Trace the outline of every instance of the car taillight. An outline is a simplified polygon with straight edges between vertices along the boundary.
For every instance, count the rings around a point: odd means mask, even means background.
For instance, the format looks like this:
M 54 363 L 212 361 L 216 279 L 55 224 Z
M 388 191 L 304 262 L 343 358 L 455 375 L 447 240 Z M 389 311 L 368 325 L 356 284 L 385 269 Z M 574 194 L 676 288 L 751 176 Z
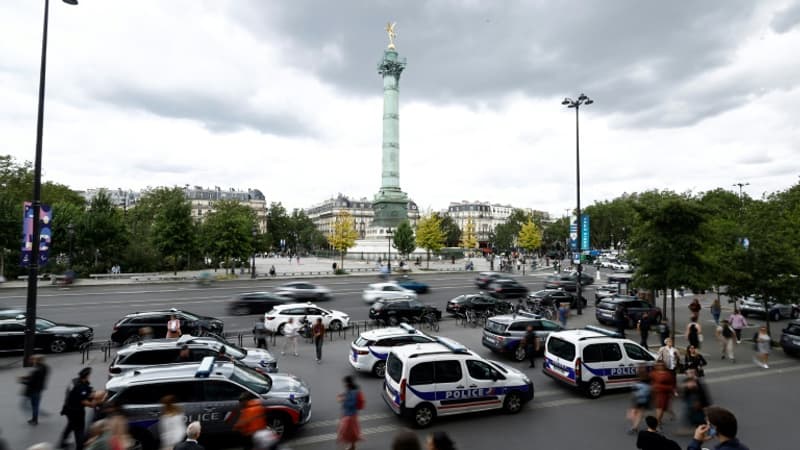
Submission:
M 369 354 L 369 351 L 365 350 L 357 350 L 357 354 L 360 355 L 365 355 Z
M 576 382 L 580 380 L 581 378 L 581 370 L 582 372 L 581 366 L 581 362 L 582 364 L 581 358 L 577 358 L 575 364 L 575 370 Z
M 109 373 L 114 374 L 118 374 L 122 372 L 121 368 L 117 367 L 110 367 L 109 369 Z
M 406 379 L 402 379 L 400 385 L 400 390 L 399 394 L 400 402 L 403 403 L 405 402 L 406 394 Z
M 267 320 L 271 320 L 275 319 L 275 316 L 266 316 L 265 319 Z

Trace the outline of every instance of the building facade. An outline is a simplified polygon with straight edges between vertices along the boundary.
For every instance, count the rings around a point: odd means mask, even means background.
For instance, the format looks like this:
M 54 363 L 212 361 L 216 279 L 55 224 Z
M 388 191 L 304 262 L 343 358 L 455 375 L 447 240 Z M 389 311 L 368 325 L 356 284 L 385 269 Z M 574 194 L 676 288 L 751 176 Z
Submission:
M 135 207 L 141 195 L 140 192 L 132 190 L 124 190 L 119 188 L 115 190 L 102 188 L 95 188 L 82 191 L 75 191 L 83 196 L 87 204 L 90 204 L 101 192 L 105 192 L 109 197 L 112 204 L 118 208 L 121 208 L 125 211 L 130 208 Z
M 340 193 L 333 197 L 321 203 L 305 209 L 305 213 L 312 221 L 318 230 L 326 236 L 331 234 L 334 227 L 336 216 L 343 211 L 350 213 L 354 220 L 356 229 L 360 239 L 365 239 L 367 235 L 367 230 L 374 218 L 373 202 L 365 198 L 357 199 L 352 199 Z M 419 212 L 417 204 L 410 200 L 407 203 L 408 219 L 412 227 L 415 228 L 419 217 Z
M 464 230 L 469 219 L 473 220 L 477 237 L 480 244 L 483 247 L 489 242 L 491 234 L 497 225 L 505 223 L 515 209 L 519 209 L 545 222 L 549 221 L 549 213 L 528 208 L 516 208 L 510 205 L 506 205 L 495 203 L 476 201 L 462 201 L 460 202 L 451 202 L 447 210 L 443 212 L 451 217 L 461 230 Z
M 187 185 L 183 188 L 186 198 L 190 201 L 192 213 L 192 218 L 197 221 L 201 221 L 210 213 L 214 211 L 214 203 L 223 200 L 232 200 L 246 205 L 252 209 L 256 217 L 259 226 L 259 230 L 262 234 L 267 231 L 267 205 L 265 196 L 259 189 L 249 189 L 245 191 L 238 190 L 231 188 L 225 191 L 219 187 L 212 188 L 205 188 L 198 186 L 191 187 Z

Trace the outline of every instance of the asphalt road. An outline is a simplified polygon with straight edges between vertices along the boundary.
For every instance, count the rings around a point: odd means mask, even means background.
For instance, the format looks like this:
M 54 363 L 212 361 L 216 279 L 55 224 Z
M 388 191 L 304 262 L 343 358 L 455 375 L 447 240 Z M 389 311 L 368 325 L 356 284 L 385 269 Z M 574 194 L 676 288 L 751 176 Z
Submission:
M 519 364 L 532 377 L 536 391 L 534 400 L 518 415 L 487 413 L 443 419 L 430 429 L 418 432 L 421 437 L 432 430 L 444 430 L 451 434 L 461 449 L 532 447 L 577 449 L 588 448 L 606 449 L 635 448 L 635 439 L 626 435 L 625 411 L 630 401 L 630 394 L 626 392 L 609 394 L 598 400 L 590 400 L 542 375 L 540 369 L 528 369 Z M 752 447 L 778 450 L 796 448 L 800 430 L 794 427 L 796 409 L 791 401 L 800 370 L 800 361 L 786 357 L 779 351 L 773 352 L 769 370 L 761 369 L 749 362 L 751 349 L 744 343 L 737 348 L 738 364 L 731 364 L 718 360 L 714 340 L 707 342 L 704 351 L 708 356 L 707 378 L 714 401 L 733 410 L 739 417 L 741 438 Z M 273 288 L 279 281 L 223 283 L 209 288 L 196 288 L 191 285 L 80 287 L 67 290 L 47 289 L 40 290 L 40 315 L 56 321 L 88 324 L 95 327 L 98 340 L 108 336 L 114 321 L 131 311 L 175 307 L 224 319 L 226 331 L 249 330 L 256 316 L 232 317 L 225 313 L 224 301 L 236 293 Z M 312 345 L 303 344 L 300 357 L 278 357 L 281 370 L 293 373 L 308 381 L 312 391 L 313 412 L 311 421 L 286 444 L 293 449 L 326 449 L 334 447 L 339 407 L 334 398 L 341 388 L 341 377 L 353 372 L 347 361 L 348 339 L 338 338 L 325 345 L 322 365 L 314 363 Z M 358 374 L 357 379 L 367 396 L 367 405 L 361 416 L 365 439 L 360 449 L 387 449 L 393 433 L 408 425 L 393 415 L 379 397 L 381 380 Z M 36 433 L 26 425 L 24 416 L 14 407 L 0 409 L 0 423 L 11 448 L 24 448 L 34 442 L 45 440 L 54 441 L 63 423 L 62 417 L 54 415 L 42 419 Z M 356 319 L 365 319 L 367 307 L 361 299 L 362 287 L 376 281 L 374 277 L 316 279 L 334 291 L 334 299 L 324 305 L 344 311 Z M 476 291 L 472 284 L 472 274 L 424 274 L 416 277 L 432 285 L 431 293 L 419 296 L 421 300 L 443 308 L 446 301 L 456 295 Z M 57 410 L 63 387 L 80 366 L 80 355 L 68 354 L 49 357 L 54 372 L 44 400 L 45 409 Z M 516 365 L 482 348 L 479 329 L 460 327 L 451 320 L 443 323 L 439 334 L 458 340 L 482 355 Z M 25 372 L 22 368 L 0 371 L 0 401 L 7 405 L 18 403 L 16 377 Z M 25 301 L 24 290 L 3 290 L 0 294 L 0 304 L 21 307 Z M 96 352 L 90 364 L 95 367 L 94 384 L 101 387 L 105 379 L 103 358 Z M 541 288 L 545 273 L 519 278 L 533 290 Z M 570 318 L 570 327 L 595 322 L 591 306 L 582 317 Z M 677 307 L 680 329 L 685 325 L 687 297 Z M 664 427 L 671 436 L 682 427 L 679 420 Z M 0 363 L 13 360 L 17 355 L 0 357 Z M 676 437 L 684 448 L 689 437 Z M 704 328 L 709 315 L 704 311 Z

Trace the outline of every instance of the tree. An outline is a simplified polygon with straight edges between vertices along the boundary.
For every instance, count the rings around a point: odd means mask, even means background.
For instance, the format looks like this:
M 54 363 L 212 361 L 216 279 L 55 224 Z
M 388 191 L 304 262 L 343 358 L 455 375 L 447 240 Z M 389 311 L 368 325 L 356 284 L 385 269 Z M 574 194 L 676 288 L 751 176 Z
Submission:
M 555 256 L 556 253 L 560 253 L 566 240 L 569 236 L 569 226 L 567 218 L 560 218 L 544 227 L 542 239 L 546 251 L 549 256 Z
M 518 238 L 521 247 L 525 249 L 529 252 L 532 252 L 540 248 L 542 241 L 542 232 L 532 219 L 529 219 L 521 228 Z
M 291 220 L 285 209 L 280 202 L 276 203 L 271 203 L 267 213 L 268 232 L 270 233 L 272 244 L 277 252 L 281 252 L 286 250 L 286 246 L 281 246 L 281 241 L 284 241 L 288 246 L 292 227 Z
M 191 216 L 191 205 L 186 199 L 182 189 L 176 188 L 158 188 L 147 193 L 142 200 L 151 207 L 152 219 L 152 243 L 162 256 L 163 259 L 172 263 L 173 272 L 177 273 L 180 257 L 187 257 L 187 262 L 190 254 L 194 249 L 196 241 L 194 223 Z
M 441 215 L 438 213 L 432 213 L 440 219 L 440 227 L 445 237 L 444 245 L 447 247 L 454 247 L 458 246 L 461 239 L 462 230 L 461 230 L 453 218 L 447 214 Z
M 523 210 L 519 209 L 514 209 L 505 222 L 496 226 L 494 232 L 494 247 L 500 251 L 507 252 L 515 248 L 517 244 L 516 239 L 519 234 L 523 224 L 532 219 L 530 215 Z
M 234 274 L 234 268 L 231 263 L 236 260 L 243 261 L 248 260 L 254 249 L 254 243 L 252 231 L 256 226 L 256 217 L 252 209 L 245 205 L 232 200 L 223 200 L 213 203 L 214 211 L 208 214 L 202 226 L 203 239 L 206 244 L 206 252 L 211 256 L 215 262 L 224 261 Z
M 341 261 L 340 268 L 344 270 L 344 257 L 348 249 L 354 246 L 359 234 L 355 228 L 354 220 L 349 212 L 342 210 L 337 215 L 335 220 L 333 232 L 328 237 L 328 241 L 332 247 L 340 252 L 341 256 Z
M 303 210 L 295 209 L 292 214 L 289 221 L 289 229 L 292 236 L 290 240 L 294 249 L 301 249 L 310 252 L 321 246 L 325 246 L 327 241 L 324 236 L 316 227 L 311 219 L 307 216 Z
M 474 221 L 469 217 L 463 231 L 461 240 L 459 243 L 459 247 L 466 249 L 476 249 L 478 246 L 478 242 L 476 234 Z
M 401 255 L 405 255 L 406 257 L 416 249 L 416 240 L 412 229 L 407 219 L 403 221 L 400 223 L 395 231 L 393 239 L 393 245 Z
M 446 237 L 441 228 L 441 219 L 436 214 L 424 217 L 418 221 L 416 237 L 417 245 L 427 251 L 427 260 L 426 267 L 429 268 L 430 256 L 431 251 L 435 252 L 440 250 L 443 247 Z
M 110 196 L 102 190 L 93 199 L 81 223 L 77 224 L 76 231 L 76 247 L 80 250 L 76 253 L 84 263 L 91 266 L 91 272 L 105 272 L 112 263 L 120 259 L 127 247 L 128 241 L 127 229 L 121 212 L 111 202 Z

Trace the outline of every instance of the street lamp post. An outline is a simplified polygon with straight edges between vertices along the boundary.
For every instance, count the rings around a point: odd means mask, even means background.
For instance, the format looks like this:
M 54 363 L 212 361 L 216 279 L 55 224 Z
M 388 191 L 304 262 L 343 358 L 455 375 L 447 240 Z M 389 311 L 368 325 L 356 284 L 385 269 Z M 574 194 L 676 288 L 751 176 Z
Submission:
M 35 341 L 35 329 L 37 298 L 37 289 L 39 262 L 39 251 L 41 228 L 39 220 L 41 208 L 41 186 L 42 144 L 45 84 L 49 5 L 49 0 L 45 0 L 39 85 L 38 101 L 37 130 L 34 171 L 32 207 L 33 216 L 32 225 L 32 245 L 29 265 L 26 308 L 26 313 L 23 362 L 25 366 L 29 366 L 29 360 L 33 353 Z M 63 0 L 66 4 L 77 5 L 77 0 Z
M 745 186 L 749 186 L 750 184 L 749 182 L 741 183 L 743 182 L 739 182 L 733 184 L 734 187 L 738 186 L 739 188 L 739 193 L 740 205 L 743 204 L 743 187 Z
M 391 228 L 389 228 L 386 233 L 388 244 L 388 252 L 387 269 L 387 273 L 391 275 L 391 253 L 392 241 L 393 233 Z
M 581 211 L 580 188 L 580 157 L 579 134 L 579 111 L 581 105 L 589 105 L 594 102 L 582 92 L 575 101 L 570 98 L 566 98 L 562 101 L 562 105 L 575 109 L 576 127 L 576 195 L 577 199 L 576 218 L 577 237 L 576 242 L 576 249 L 578 257 L 576 290 L 577 298 L 576 302 L 577 314 L 582 315 L 582 282 L 581 278 L 582 272 L 582 228 Z
M 256 244 L 257 240 L 258 230 L 254 225 L 252 229 L 253 243 L 253 248 L 251 268 L 251 279 L 255 279 L 256 277 L 255 259 L 256 257 Z

